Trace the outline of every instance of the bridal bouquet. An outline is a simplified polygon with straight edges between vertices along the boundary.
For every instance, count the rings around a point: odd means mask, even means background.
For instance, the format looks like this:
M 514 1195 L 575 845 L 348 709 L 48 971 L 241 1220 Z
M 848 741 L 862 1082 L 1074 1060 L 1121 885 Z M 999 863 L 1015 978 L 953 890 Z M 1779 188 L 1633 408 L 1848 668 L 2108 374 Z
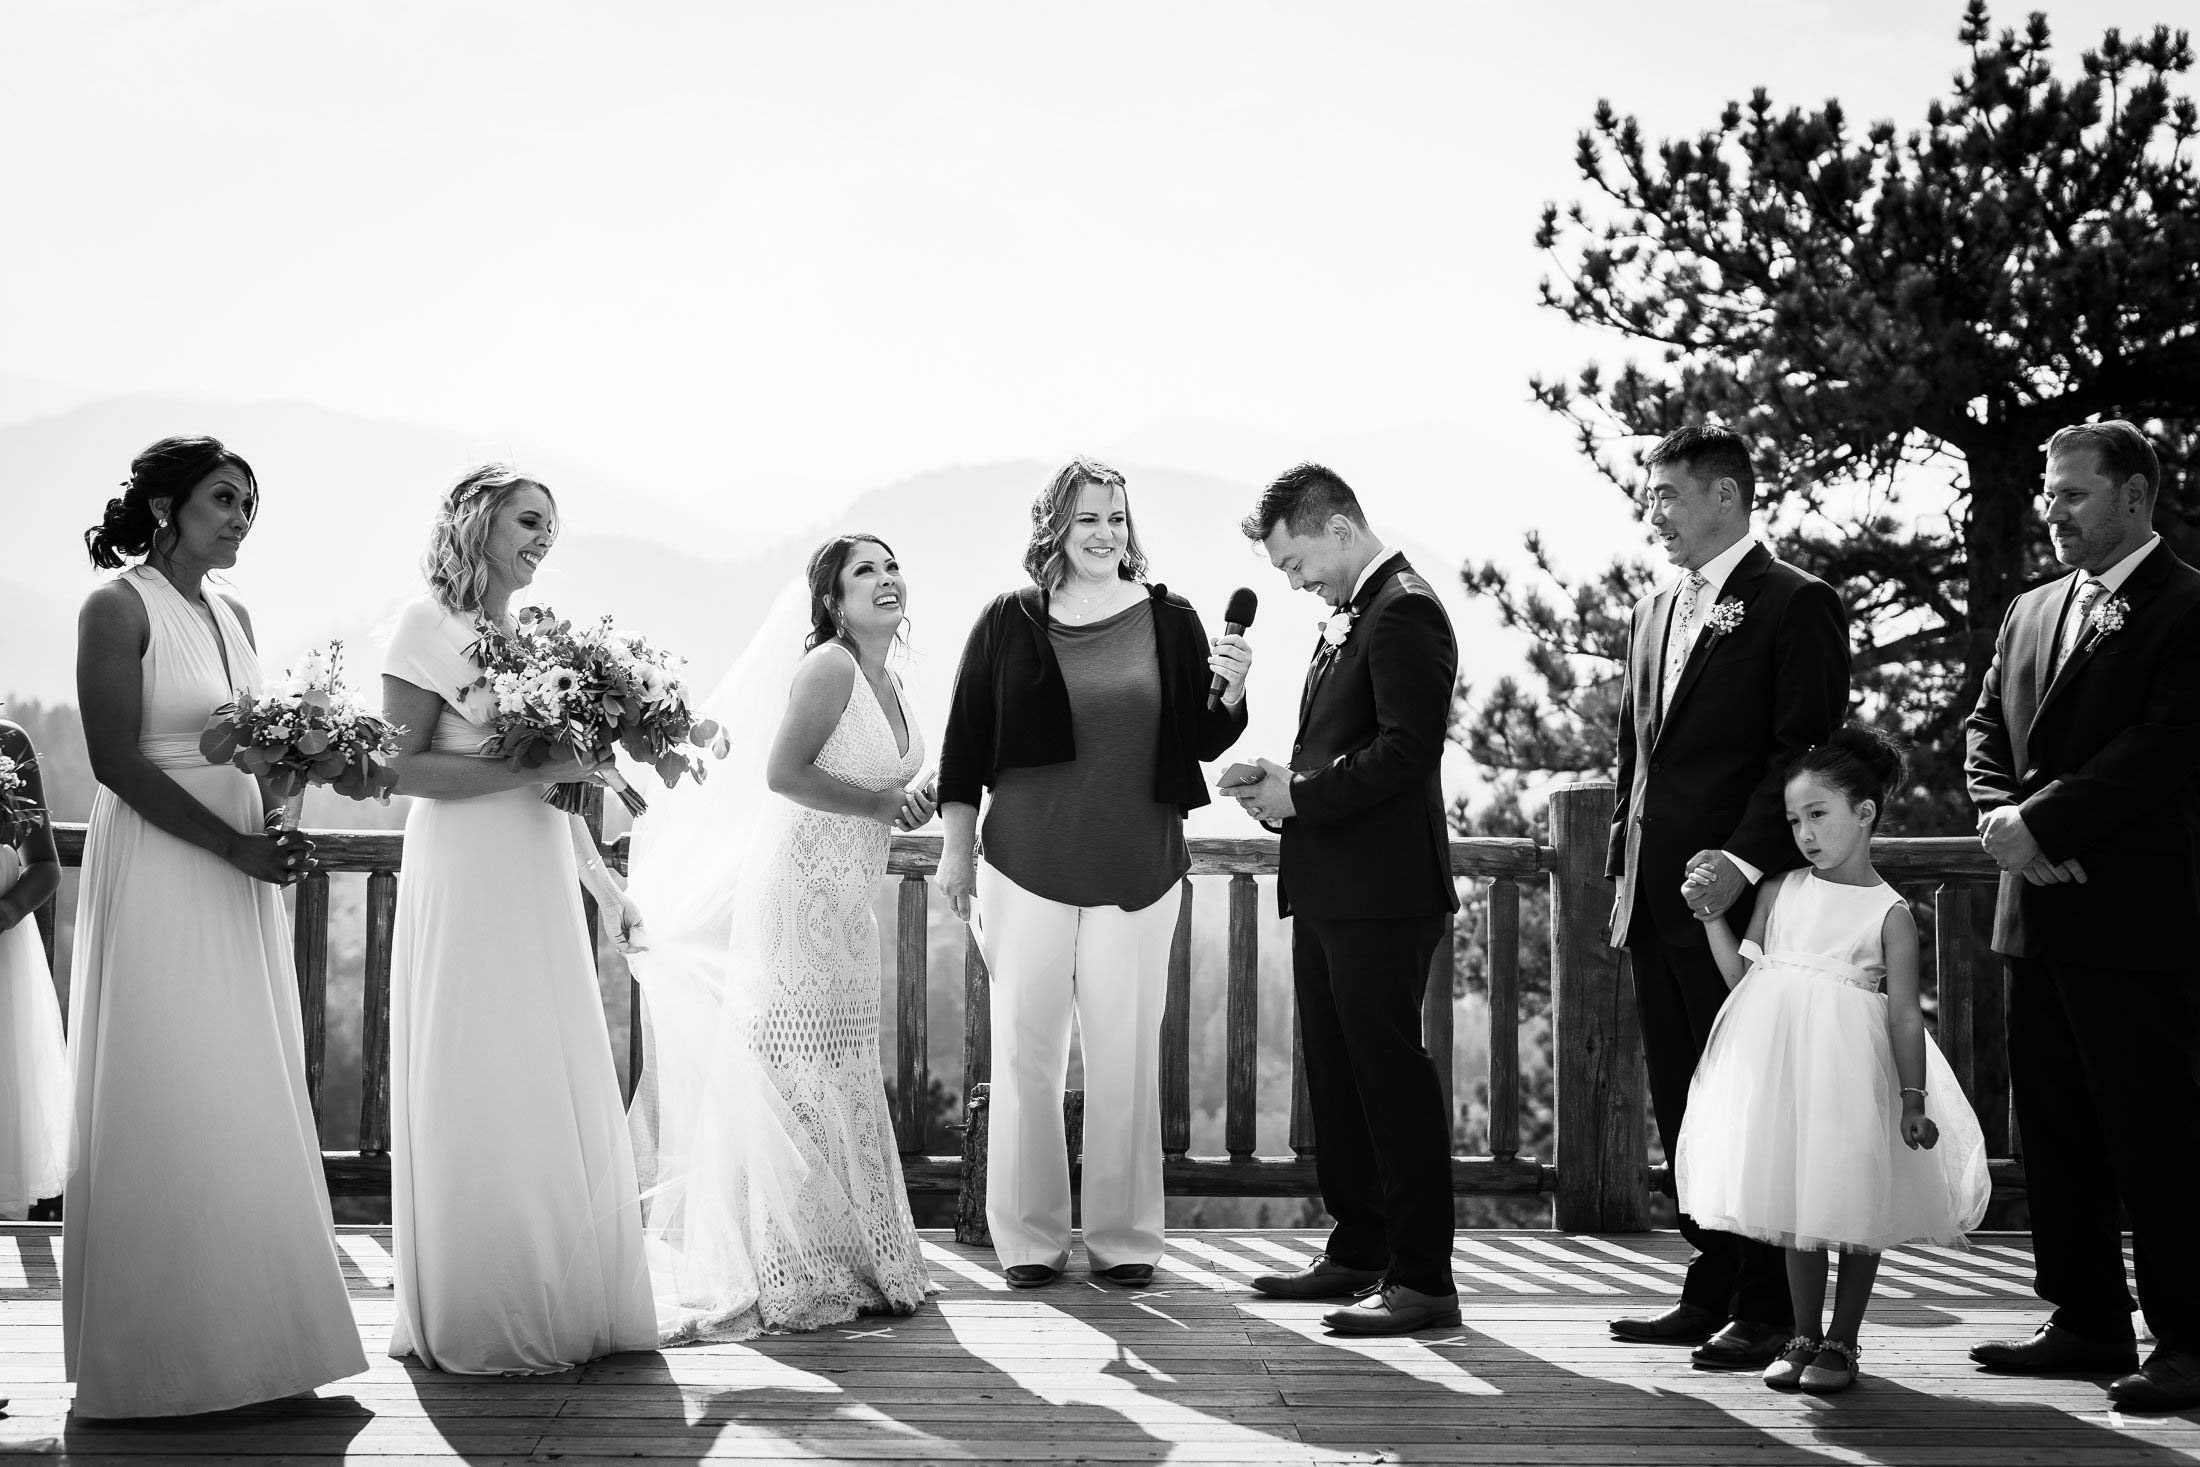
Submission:
M 546 607 L 521 610 L 512 634 L 485 627 L 472 653 L 485 672 L 480 683 L 495 699 L 494 734 L 482 750 L 526 770 L 563 758 L 606 758 L 615 747 L 655 770 L 669 788 L 686 772 L 699 781 L 705 777 L 704 750 L 723 758 L 728 741 L 714 721 L 696 717 L 680 670 L 684 662 L 617 628 L 609 615 L 579 629 Z M 601 777 L 635 817 L 645 812 L 647 802 L 616 769 L 606 768 Z M 578 811 L 581 785 L 561 783 L 543 797 L 561 809 Z
M 17 846 L 34 834 L 46 823 L 46 811 L 33 800 L 26 775 L 31 766 L 30 761 L 20 761 L 0 753 L 0 848 Z
M 352 800 L 371 798 L 386 804 L 397 778 L 387 759 L 396 752 L 396 729 L 366 708 L 341 679 L 342 641 L 332 641 L 326 649 L 309 650 L 298 667 L 254 692 L 244 692 L 212 714 L 200 740 L 201 752 L 211 764 L 229 764 L 268 782 L 283 799 L 279 825 L 286 831 L 297 828 L 306 788 L 319 783 Z

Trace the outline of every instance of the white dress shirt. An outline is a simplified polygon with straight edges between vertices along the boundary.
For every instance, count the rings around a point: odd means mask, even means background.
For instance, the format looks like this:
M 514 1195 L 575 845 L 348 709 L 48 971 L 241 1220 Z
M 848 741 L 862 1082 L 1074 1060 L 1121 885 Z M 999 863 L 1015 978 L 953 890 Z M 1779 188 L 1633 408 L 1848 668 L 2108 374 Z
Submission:
M 2069 598 L 2066 603 L 2055 665 L 2058 670 L 2075 649 L 2086 624 L 2098 615 L 2100 607 L 2115 595 L 2141 561 L 2161 543 L 2161 536 L 2155 532 L 2140 547 L 2097 576 L 2081 573 L 2073 577 Z M 2098 582 L 2102 589 L 2094 601 L 2091 617 L 2084 623 L 2070 613 L 2085 590 L 2087 582 Z
M 1689 620 L 1686 647 L 1691 651 L 1700 637 L 1712 607 L 1716 605 L 1727 581 L 1742 560 L 1758 543 L 1752 535 L 1746 534 L 1696 570 L 1705 582 L 1696 592 L 1696 602 Z M 1723 849 L 1721 853 L 1753 885 L 1762 879 L 1761 869 Z M 1675 603 L 1668 617 L 1668 626 L 1673 627 L 1679 622 L 1681 609 L 1679 593 L 1685 590 L 1688 573 L 1684 571 L 1680 580 L 1675 583 Z M 1661 689 L 1661 697 L 1670 697 L 1668 690 Z M 1685 654 L 1680 663 L 1685 666 Z
M 1392 556 L 1393 551 L 1378 540 L 1373 557 L 1367 562 L 1355 583 L 1352 595 L 1348 598 L 1347 605 L 1356 600 L 1378 568 Z

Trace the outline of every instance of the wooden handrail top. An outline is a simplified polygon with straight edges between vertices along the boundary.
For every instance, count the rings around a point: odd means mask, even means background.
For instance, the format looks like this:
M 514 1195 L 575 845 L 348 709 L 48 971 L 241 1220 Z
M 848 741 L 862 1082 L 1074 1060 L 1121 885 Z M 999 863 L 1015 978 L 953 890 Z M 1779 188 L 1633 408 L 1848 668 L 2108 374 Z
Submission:
M 1948 879 L 1994 879 L 1999 870 L 1974 837 L 1875 839 L 1874 861 L 1882 875 L 1894 883 Z M 1552 869 L 1555 849 L 1525 838 L 1467 837 L 1451 841 L 1452 866 L 1455 877 L 1533 879 Z M 402 835 L 399 831 L 316 829 L 310 831 L 322 871 L 358 873 L 395 870 L 401 865 Z M 1276 837 L 1264 836 L 1240 838 L 1195 837 L 1188 840 L 1193 875 L 1274 875 L 1278 861 Z M 928 876 L 937 869 L 941 836 L 895 834 L 887 871 L 894 876 Z M 86 828 L 82 823 L 56 822 L 54 828 L 60 858 L 64 866 L 80 865 Z M 628 837 L 622 836 L 611 847 L 618 864 L 624 868 Z

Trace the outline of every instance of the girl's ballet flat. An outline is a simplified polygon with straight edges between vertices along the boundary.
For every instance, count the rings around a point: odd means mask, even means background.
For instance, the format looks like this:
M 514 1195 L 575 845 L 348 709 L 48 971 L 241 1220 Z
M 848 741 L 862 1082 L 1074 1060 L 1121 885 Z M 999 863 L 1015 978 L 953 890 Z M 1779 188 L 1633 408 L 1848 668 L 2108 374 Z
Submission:
M 1859 1347 L 1827 1339 L 1814 1360 L 1801 1371 L 1798 1386 L 1804 1392 L 1814 1394 L 1832 1394 L 1844 1391 L 1854 1384 L 1858 1375 Z
M 1767 1367 L 1762 1377 L 1765 1384 L 1774 1389 L 1790 1391 L 1798 1389 L 1805 1371 L 1822 1348 L 1822 1341 L 1798 1335 L 1789 1341 L 1778 1358 Z

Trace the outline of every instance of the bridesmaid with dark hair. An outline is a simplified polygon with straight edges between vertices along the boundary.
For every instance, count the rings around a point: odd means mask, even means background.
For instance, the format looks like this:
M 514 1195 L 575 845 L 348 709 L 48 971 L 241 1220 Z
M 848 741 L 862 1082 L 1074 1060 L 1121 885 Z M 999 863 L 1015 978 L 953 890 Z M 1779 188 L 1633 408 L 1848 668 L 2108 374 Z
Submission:
M 315 868 L 310 841 L 265 830 L 277 802 L 252 776 L 202 757 L 198 737 L 212 712 L 261 680 L 250 623 L 241 605 L 206 585 L 208 574 L 234 566 L 261 501 L 251 467 L 213 438 L 167 438 L 146 449 L 86 542 L 95 567 L 124 570 L 92 592 L 81 612 L 77 696 L 97 789 L 84 852 L 72 978 L 73 1144 L 65 1196 L 63 1295 L 65 1367 L 81 1417 L 137 1417 L 209 1412 L 297 1394 L 366 1368 L 338 1259 L 304 1068 L 299 1006 L 280 889 Z

